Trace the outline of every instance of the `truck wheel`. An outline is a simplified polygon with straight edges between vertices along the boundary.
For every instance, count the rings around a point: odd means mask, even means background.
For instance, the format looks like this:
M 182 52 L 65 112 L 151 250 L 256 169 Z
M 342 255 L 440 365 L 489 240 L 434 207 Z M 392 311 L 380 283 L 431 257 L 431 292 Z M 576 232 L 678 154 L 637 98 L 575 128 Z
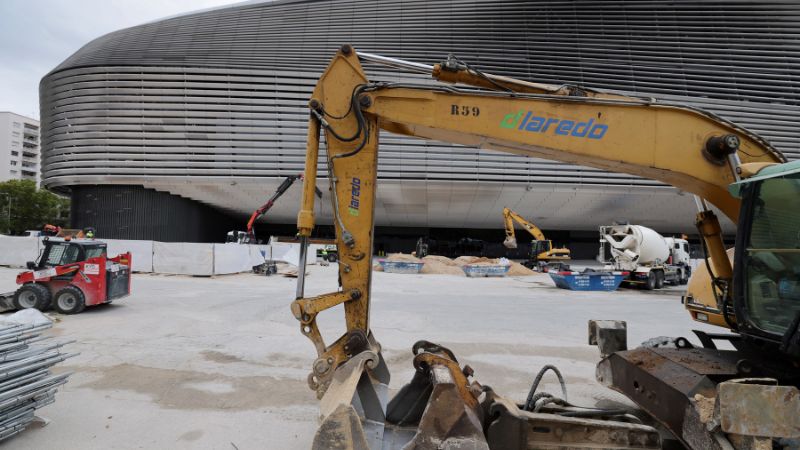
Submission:
M 652 290 L 656 288 L 657 281 L 656 279 L 656 275 L 654 271 L 649 271 L 645 286 L 646 291 L 647 290 Z
M 327 258 L 327 259 L 330 263 L 334 263 L 338 261 L 338 255 L 336 254 L 329 254 Z
M 82 312 L 85 308 L 85 297 L 82 291 L 78 288 L 74 286 L 66 286 L 55 294 L 54 305 L 55 310 L 63 314 L 76 314 Z
M 45 285 L 36 283 L 28 283 L 19 288 L 16 292 L 13 299 L 13 305 L 18 309 L 23 309 L 34 308 L 43 311 L 49 307 L 51 302 L 51 294 L 49 290 Z
M 660 289 L 664 287 L 665 277 L 663 272 L 657 270 L 656 275 L 656 289 Z

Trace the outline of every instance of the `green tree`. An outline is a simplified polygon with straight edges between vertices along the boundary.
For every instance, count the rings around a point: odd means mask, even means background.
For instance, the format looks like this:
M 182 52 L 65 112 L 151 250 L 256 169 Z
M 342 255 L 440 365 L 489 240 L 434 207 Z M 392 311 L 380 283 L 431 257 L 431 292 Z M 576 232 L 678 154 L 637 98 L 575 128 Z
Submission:
M 69 221 L 69 199 L 65 198 L 43 189 L 38 189 L 35 182 L 28 180 L 11 180 L 0 184 L 0 232 L 9 232 L 13 234 L 19 234 L 26 230 L 41 230 L 45 224 L 52 224 L 66 227 Z

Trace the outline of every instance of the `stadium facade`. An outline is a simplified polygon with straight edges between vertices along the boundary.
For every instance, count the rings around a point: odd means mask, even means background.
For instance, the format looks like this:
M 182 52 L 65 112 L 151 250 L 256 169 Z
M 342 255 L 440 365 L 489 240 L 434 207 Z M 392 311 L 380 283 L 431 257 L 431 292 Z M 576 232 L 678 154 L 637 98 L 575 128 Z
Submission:
M 760 133 L 792 159 L 798 158 L 800 85 L 799 3 L 787 1 L 604 1 L 452 0 L 448 1 L 288 0 L 246 3 L 173 17 L 111 33 L 87 44 L 44 77 L 41 86 L 43 185 L 72 192 L 74 225 L 92 225 L 107 237 L 171 240 L 219 240 L 233 224 L 262 203 L 285 176 L 303 170 L 309 95 L 320 73 L 340 44 L 351 43 L 359 50 L 433 65 L 452 53 L 487 72 L 555 84 L 565 82 L 689 104 L 706 109 Z M 547 230 L 569 230 L 558 235 L 566 239 L 593 236 L 598 225 L 623 220 L 645 224 L 664 232 L 692 232 L 693 198 L 649 180 L 572 165 L 383 134 L 376 225 L 417 235 L 431 229 L 500 229 L 503 205 L 517 210 Z M 289 224 L 294 221 L 301 189 L 294 187 L 271 212 L 270 223 Z M 372 80 L 421 79 L 366 64 Z M 322 222 L 331 220 L 328 201 L 319 206 Z

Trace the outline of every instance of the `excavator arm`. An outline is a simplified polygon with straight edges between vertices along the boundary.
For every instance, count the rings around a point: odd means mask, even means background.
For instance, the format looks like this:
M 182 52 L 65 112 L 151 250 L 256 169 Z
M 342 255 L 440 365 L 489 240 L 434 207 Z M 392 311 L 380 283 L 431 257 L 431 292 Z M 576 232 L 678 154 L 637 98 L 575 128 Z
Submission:
M 504 246 L 512 249 L 517 247 L 517 243 L 515 235 L 514 222 L 519 224 L 532 235 L 535 240 L 540 241 L 545 241 L 546 239 L 541 230 L 535 225 L 525 219 L 515 212 L 506 207 L 503 210 L 506 238 L 504 242 Z
M 739 171 L 752 171 L 763 165 L 785 162 L 783 156 L 758 136 L 709 113 L 689 107 L 574 88 L 540 85 L 484 74 L 456 61 L 429 67 L 363 54 L 362 58 L 431 73 L 442 80 L 495 90 L 464 89 L 446 84 L 372 83 L 366 76 L 356 51 L 343 45 L 321 77 L 311 97 L 303 199 L 298 216 L 298 234 L 306 241 L 314 226 L 314 189 L 319 158 L 320 130 L 325 130 L 327 173 L 332 185 L 332 203 L 339 256 L 340 290 L 313 297 L 304 297 L 304 269 L 300 267 L 296 299 L 291 310 L 300 323 L 301 332 L 313 342 L 318 354 L 308 381 L 321 400 L 322 416 L 336 433 L 368 439 L 372 434 L 353 425 L 360 418 L 362 423 L 408 422 L 408 414 L 416 418 L 420 430 L 413 440 L 430 438 L 425 430 L 431 405 L 421 417 L 403 399 L 393 400 L 383 412 L 377 398 L 385 395 L 389 375 L 369 325 L 371 295 L 372 247 L 380 128 L 396 134 L 578 164 L 657 180 L 710 202 L 735 222 L 739 213 L 740 201 L 728 193 L 728 185 L 738 180 Z M 443 395 L 462 399 L 461 424 L 476 421 L 476 387 L 465 379 L 448 350 L 422 341 L 415 346 L 415 368 L 427 373 L 433 385 L 430 396 Z M 723 246 L 718 222 L 712 210 L 704 208 L 698 217 L 717 277 L 729 281 L 732 270 Z M 341 305 L 345 311 L 345 331 L 335 342 L 325 343 L 317 324 L 318 313 Z M 324 448 L 324 437 L 318 436 L 317 445 Z M 301 255 L 301 265 L 306 257 L 304 244 Z M 455 386 L 453 393 L 443 386 Z

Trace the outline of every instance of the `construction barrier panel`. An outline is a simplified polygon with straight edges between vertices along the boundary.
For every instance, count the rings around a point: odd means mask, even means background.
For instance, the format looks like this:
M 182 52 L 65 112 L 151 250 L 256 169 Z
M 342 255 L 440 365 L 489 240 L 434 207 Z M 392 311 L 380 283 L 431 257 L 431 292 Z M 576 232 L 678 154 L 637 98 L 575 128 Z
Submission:
M 0 235 L 0 265 L 16 267 L 26 267 L 27 261 L 35 261 L 38 257 L 40 248 L 40 241 L 38 237 L 21 237 Z
M 132 270 L 135 272 L 141 272 L 148 273 L 153 272 L 153 251 L 154 241 L 142 240 L 128 240 L 106 239 L 98 239 L 101 241 L 107 243 L 107 252 L 110 258 L 126 252 L 131 252 L 133 264 Z
M 188 275 L 210 276 L 214 274 L 214 244 L 192 243 L 165 243 L 153 241 L 153 271 L 157 273 L 179 274 Z
M 234 243 L 228 243 L 224 244 L 213 244 L 214 258 L 214 275 L 225 274 L 230 274 L 251 271 L 253 267 L 250 246 Z
M 274 243 L 269 245 L 215 244 L 191 243 L 167 243 L 145 240 L 123 240 L 98 238 L 98 241 L 105 242 L 108 246 L 108 256 L 114 256 L 126 252 L 132 252 L 133 271 L 143 273 L 162 273 L 207 276 L 246 272 L 270 259 L 295 265 L 299 264 L 299 243 Z M 41 237 L 21 237 L 0 235 L 0 265 L 25 268 L 27 261 L 36 261 L 43 246 Z M 316 263 L 316 252 L 322 245 L 309 245 L 308 264 Z

